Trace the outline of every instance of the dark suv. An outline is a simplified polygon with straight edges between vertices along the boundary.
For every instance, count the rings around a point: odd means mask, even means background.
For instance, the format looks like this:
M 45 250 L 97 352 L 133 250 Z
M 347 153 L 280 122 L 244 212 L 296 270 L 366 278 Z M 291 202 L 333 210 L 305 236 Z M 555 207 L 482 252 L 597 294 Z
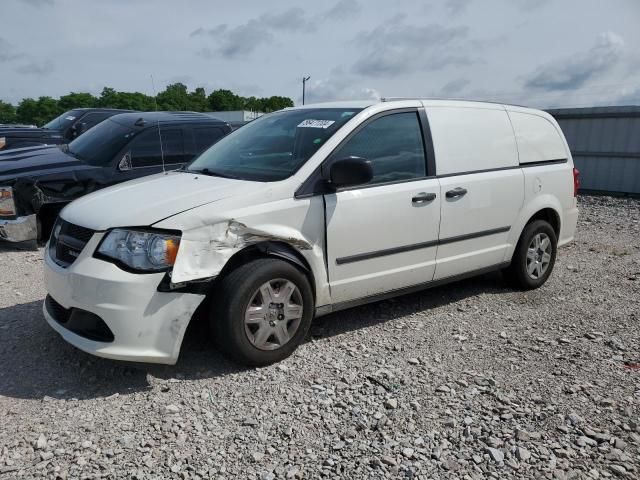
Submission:
M 229 124 L 200 113 L 184 112 L 138 112 L 120 114 L 105 120 L 65 147 L 43 146 L 0 152 L 0 239 L 17 242 L 38 239 L 46 239 L 59 212 L 66 204 L 81 196 L 104 187 L 166 170 L 178 169 L 231 131 Z
M 51 145 L 67 144 L 97 124 L 114 115 L 134 111 L 119 109 L 89 108 L 78 108 L 66 112 L 49 122 L 41 128 L 23 125 L 0 125 L 0 151 L 45 144 Z

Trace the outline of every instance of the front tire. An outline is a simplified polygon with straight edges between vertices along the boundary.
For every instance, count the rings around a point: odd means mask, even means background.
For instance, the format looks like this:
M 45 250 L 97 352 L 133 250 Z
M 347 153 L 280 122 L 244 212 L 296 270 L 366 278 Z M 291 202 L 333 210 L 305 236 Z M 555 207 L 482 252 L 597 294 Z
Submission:
M 306 275 L 290 263 L 277 259 L 266 258 L 254 260 L 239 267 L 224 277 L 217 289 L 212 304 L 211 325 L 217 345 L 221 350 L 240 363 L 250 366 L 265 366 L 282 360 L 292 354 L 305 337 L 309 329 L 314 313 L 314 300 L 312 290 Z
M 549 277 L 554 267 L 557 251 L 557 235 L 549 223 L 543 220 L 536 220 L 526 225 L 515 249 L 510 266 L 503 271 L 503 275 L 508 282 L 517 288 L 524 290 L 536 289 L 543 285 Z

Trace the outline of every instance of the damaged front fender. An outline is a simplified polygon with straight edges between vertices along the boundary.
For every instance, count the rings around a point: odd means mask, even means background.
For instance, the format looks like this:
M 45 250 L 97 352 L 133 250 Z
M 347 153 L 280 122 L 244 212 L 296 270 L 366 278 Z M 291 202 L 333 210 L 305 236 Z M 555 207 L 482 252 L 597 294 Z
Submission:
M 298 250 L 312 250 L 313 246 L 298 231 L 285 227 L 274 228 L 275 231 L 268 231 L 250 227 L 234 219 L 184 232 L 182 237 L 178 256 L 172 274 L 172 283 L 178 283 L 216 276 L 230 259 L 234 255 L 247 247 L 265 242 L 282 242 Z
M 314 289 L 317 304 L 322 305 L 330 303 L 330 298 L 325 255 L 325 227 L 323 198 L 313 197 L 300 200 L 292 198 L 274 199 L 269 191 L 256 190 L 242 196 L 241 201 L 235 196 L 211 205 L 203 205 L 168 218 L 152 225 L 156 228 L 182 231 L 181 243 L 172 273 L 171 284 L 176 284 L 202 281 L 219 276 L 225 267 L 236 254 L 255 246 L 265 253 L 284 257 L 283 251 L 291 257 L 285 260 L 302 263 L 305 269 L 309 270 Z

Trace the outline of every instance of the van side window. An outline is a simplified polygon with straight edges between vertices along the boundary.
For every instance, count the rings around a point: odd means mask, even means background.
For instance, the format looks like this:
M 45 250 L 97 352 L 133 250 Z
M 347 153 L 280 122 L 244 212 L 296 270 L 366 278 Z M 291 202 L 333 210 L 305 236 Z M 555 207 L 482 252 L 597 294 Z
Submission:
M 195 155 L 200 154 L 201 153 L 212 145 L 224 135 L 222 128 L 216 127 L 207 126 L 205 127 L 198 127 L 194 129 Z
M 162 153 L 164 154 L 164 163 L 167 165 L 184 163 L 186 161 L 184 147 L 183 133 L 181 129 L 161 129 L 160 132 L 162 139 L 163 151 L 161 153 L 158 128 L 151 128 L 142 132 L 134 138 L 129 147 L 131 154 L 131 159 L 133 168 L 149 167 L 162 165 Z
M 509 111 L 508 113 L 515 131 L 519 154 L 519 160 L 521 164 L 564 159 L 568 157 L 565 145 L 559 132 L 551 121 L 541 116 L 532 114 Z
M 353 156 L 361 157 L 371 161 L 374 174 L 370 184 L 393 182 L 417 178 L 426 177 L 426 166 L 421 127 L 416 112 L 389 114 L 366 125 L 352 137 L 336 152 L 332 155 L 333 159 L 338 159 Z

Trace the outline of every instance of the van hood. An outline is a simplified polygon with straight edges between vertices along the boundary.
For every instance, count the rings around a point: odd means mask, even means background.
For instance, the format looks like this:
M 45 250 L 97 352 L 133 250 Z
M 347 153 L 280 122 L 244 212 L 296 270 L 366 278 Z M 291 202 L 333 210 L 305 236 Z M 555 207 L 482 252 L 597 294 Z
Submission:
M 263 183 L 215 177 L 178 171 L 162 173 L 123 183 L 100 190 L 75 200 L 62 211 L 61 216 L 65 220 L 74 224 L 95 230 L 101 231 L 116 227 L 133 227 L 148 226 L 185 211 L 232 196 L 240 196 L 255 192 L 264 187 Z

